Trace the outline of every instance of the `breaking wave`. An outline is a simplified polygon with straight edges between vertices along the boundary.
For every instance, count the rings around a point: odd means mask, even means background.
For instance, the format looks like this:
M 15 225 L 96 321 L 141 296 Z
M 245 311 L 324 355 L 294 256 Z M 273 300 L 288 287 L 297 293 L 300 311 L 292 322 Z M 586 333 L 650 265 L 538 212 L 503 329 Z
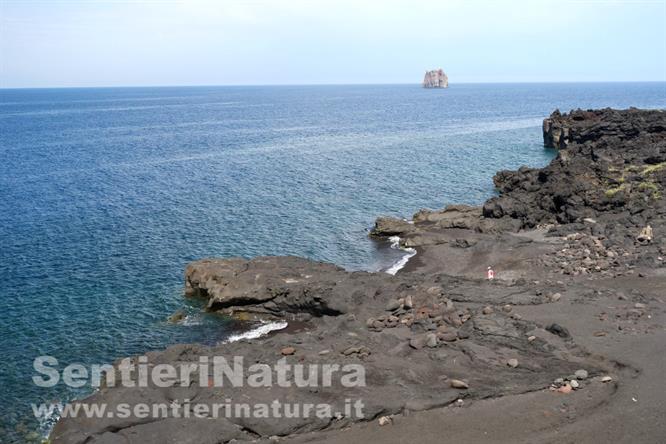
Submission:
M 400 245 L 400 237 L 396 236 L 393 236 L 388 239 L 390 240 L 392 249 L 401 250 L 406 253 L 403 257 L 385 271 L 387 274 L 394 275 L 403 268 L 404 268 L 410 259 L 418 253 L 414 248 L 405 248 Z
M 223 342 L 227 343 L 234 342 L 244 339 L 255 339 L 265 335 L 272 331 L 281 330 L 287 327 L 288 323 L 285 321 L 281 321 L 277 322 L 267 322 L 251 330 L 238 334 L 230 336 Z

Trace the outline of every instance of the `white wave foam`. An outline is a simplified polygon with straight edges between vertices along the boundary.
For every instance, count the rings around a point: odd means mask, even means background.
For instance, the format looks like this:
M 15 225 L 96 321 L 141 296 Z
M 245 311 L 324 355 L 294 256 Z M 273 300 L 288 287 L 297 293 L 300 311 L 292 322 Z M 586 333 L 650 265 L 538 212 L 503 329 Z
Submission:
M 56 423 L 58 422 L 61 416 L 61 411 L 59 405 L 54 405 L 53 409 L 50 413 L 50 415 L 43 411 L 36 412 L 35 416 L 39 424 L 38 428 L 38 432 L 45 441 L 47 440 Z
M 181 324 L 185 326 L 191 326 L 200 325 L 202 324 L 202 320 L 201 316 L 197 315 L 188 315 L 182 320 Z
M 398 261 L 386 270 L 385 272 L 391 275 L 394 275 L 403 268 L 404 268 L 410 259 L 417 254 L 416 250 L 412 248 L 405 248 L 400 245 L 400 237 L 396 236 L 393 236 L 388 239 L 390 240 L 392 249 L 398 249 L 407 253 Z
M 264 323 L 258 327 L 249 331 L 235 335 L 231 336 L 224 341 L 226 343 L 235 342 L 244 339 L 255 339 L 265 335 L 273 331 L 277 330 L 281 330 L 287 327 L 288 323 L 285 321 L 280 321 L 278 322 L 268 322 Z

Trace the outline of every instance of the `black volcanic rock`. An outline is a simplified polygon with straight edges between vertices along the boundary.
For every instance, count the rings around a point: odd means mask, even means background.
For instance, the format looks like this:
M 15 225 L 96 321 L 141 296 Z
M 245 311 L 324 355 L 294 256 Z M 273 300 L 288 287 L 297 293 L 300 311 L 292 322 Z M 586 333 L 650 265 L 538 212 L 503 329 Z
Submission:
M 666 131 L 666 125 L 662 110 L 641 110 L 634 108 L 626 110 L 616 110 L 608 108 L 600 110 L 589 110 L 585 111 L 578 109 L 562 115 L 559 110 L 554 111 L 549 118 L 543 120 L 543 135 L 545 147 L 563 149 L 574 143 L 583 144 L 590 142 L 596 142 L 603 138 L 615 138 L 622 141 L 627 141 L 650 134 L 662 133 Z
M 379 217 L 376 221 L 371 233 L 372 236 L 381 237 L 399 236 L 411 232 L 414 228 L 412 224 L 404 220 L 390 217 Z
M 186 295 L 203 297 L 207 298 L 207 309 L 213 311 L 223 310 L 230 311 L 241 308 L 245 311 L 263 314 L 278 313 L 307 313 L 317 316 L 342 314 L 348 311 L 354 294 L 353 289 L 338 284 L 347 273 L 342 269 L 334 265 L 310 261 L 296 257 L 258 257 L 249 261 L 241 259 L 203 259 L 189 264 L 185 273 Z
M 625 220 L 628 225 L 639 226 L 654 218 L 662 219 L 665 211 L 664 189 L 666 182 L 666 113 L 662 111 L 618 110 L 605 109 L 594 111 L 574 111 L 563 115 L 556 111 L 543 123 L 545 146 L 561 149 L 555 159 L 543 169 L 522 168 L 517 171 L 499 171 L 493 179 L 500 196 L 486 202 L 483 207 L 483 216 L 497 219 L 507 217 L 521 220 L 522 229 L 548 223 L 570 224 L 580 222 L 586 218 L 610 219 L 620 215 L 641 215 L 633 220 Z

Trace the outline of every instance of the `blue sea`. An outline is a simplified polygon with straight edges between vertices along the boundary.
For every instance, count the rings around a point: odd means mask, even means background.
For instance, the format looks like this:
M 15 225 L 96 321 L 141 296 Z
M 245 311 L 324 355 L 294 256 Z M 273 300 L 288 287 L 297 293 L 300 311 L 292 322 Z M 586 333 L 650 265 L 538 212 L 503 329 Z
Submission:
M 89 393 L 87 386 L 73 391 L 62 384 L 44 389 L 32 384 L 34 358 L 43 355 L 55 356 L 62 367 L 72 363 L 101 364 L 181 342 L 214 343 L 224 339 L 235 326 L 227 319 L 201 313 L 199 302 L 183 299 L 183 270 L 189 261 L 210 256 L 297 255 L 338 264 L 349 269 L 384 270 L 400 258 L 401 253 L 367 239 L 368 230 L 378 215 L 410 216 L 420 208 L 439 208 L 450 203 L 479 204 L 494 194 L 492 176 L 497 170 L 546 165 L 556 153 L 542 148 L 541 121 L 556 108 L 639 107 L 666 108 L 666 83 L 586 84 L 453 84 L 446 90 L 425 90 L 415 85 L 121 88 L 0 90 L 0 326 L 2 363 L 0 377 L 0 442 L 22 442 L 48 431 L 49 420 L 34 418 L 30 403 L 69 399 Z M 185 323 L 172 326 L 164 320 L 179 307 L 190 313 Z

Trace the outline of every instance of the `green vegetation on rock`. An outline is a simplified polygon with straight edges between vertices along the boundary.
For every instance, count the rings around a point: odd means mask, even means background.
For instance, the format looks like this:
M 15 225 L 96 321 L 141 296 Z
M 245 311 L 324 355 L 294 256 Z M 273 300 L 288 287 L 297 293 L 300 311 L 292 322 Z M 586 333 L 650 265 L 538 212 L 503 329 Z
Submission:
M 666 162 L 664 162 L 657 164 L 648 166 L 643 169 L 642 174 L 645 175 L 651 174 L 662 170 L 666 169 Z
M 627 188 L 627 183 L 623 183 L 618 187 L 611 188 L 606 190 L 605 195 L 606 197 L 611 198 L 617 194 L 618 192 L 623 191 Z

